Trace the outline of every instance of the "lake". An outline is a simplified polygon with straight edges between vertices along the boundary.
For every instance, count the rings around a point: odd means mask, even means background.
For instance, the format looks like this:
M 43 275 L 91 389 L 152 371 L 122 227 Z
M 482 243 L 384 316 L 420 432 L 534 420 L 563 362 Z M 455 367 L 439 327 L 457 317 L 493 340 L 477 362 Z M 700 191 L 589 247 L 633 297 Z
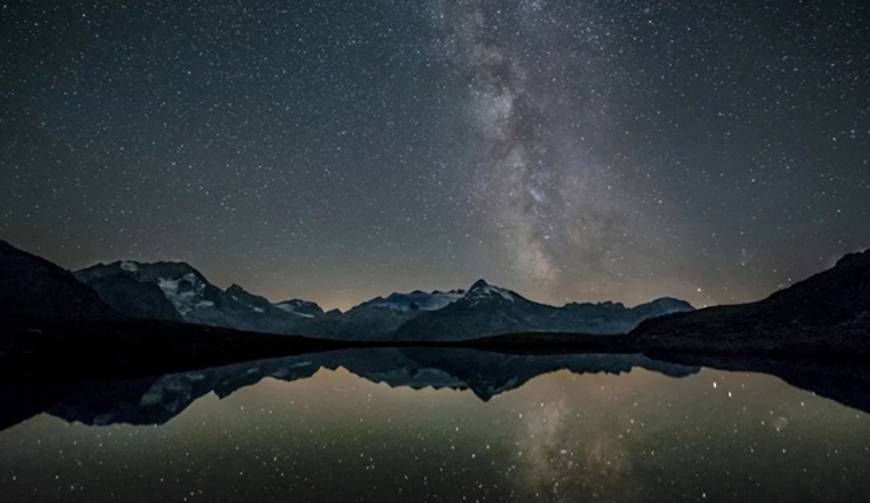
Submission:
M 609 501 L 867 501 L 870 496 L 870 431 L 864 373 L 857 381 L 852 370 L 757 362 L 708 365 L 658 361 L 639 355 L 505 355 L 467 350 L 375 349 L 340 351 L 260 361 L 154 377 L 81 383 L 17 383 L 3 387 L 3 429 L 0 433 L 0 501 L 207 501 Z

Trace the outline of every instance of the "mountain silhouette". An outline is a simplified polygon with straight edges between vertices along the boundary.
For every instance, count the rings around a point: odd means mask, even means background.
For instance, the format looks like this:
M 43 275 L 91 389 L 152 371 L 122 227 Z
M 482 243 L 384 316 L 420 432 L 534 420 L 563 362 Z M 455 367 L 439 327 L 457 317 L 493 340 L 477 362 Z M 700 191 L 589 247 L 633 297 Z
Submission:
M 684 351 L 729 352 L 798 352 L 802 353 L 835 352 L 845 355 L 867 353 L 870 349 L 870 250 L 846 255 L 831 268 L 774 293 L 762 300 L 752 303 L 714 307 L 649 319 L 640 324 L 632 333 L 641 348 L 665 348 Z
M 18 249 L 0 239 L 0 316 L 9 318 L 16 317 L 27 317 L 53 319 L 118 319 L 122 317 L 101 299 L 95 291 L 77 280 L 71 273 L 46 260 Z

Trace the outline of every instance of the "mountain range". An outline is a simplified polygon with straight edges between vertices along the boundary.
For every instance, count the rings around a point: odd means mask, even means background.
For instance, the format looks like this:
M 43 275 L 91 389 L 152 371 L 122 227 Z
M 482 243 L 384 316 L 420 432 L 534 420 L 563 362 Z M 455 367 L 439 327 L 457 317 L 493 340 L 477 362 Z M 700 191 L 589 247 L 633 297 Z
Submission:
M 292 344 L 313 345 L 408 345 L 435 344 L 523 351 L 586 351 L 664 353 L 823 355 L 852 358 L 870 354 L 870 250 L 846 255 L 831 268 L 755 302 L 694 310 L 688 303 L 667 297 L 631 308 L 618 303 L 569 303 L 560 307 L 533 302 L 513 291 L 479 280 L 466 290 L 396 293 L 364 302 L 346 311 L 324 311 L 314 303 L 300 299 L 272 302 L 235 284 L 224 290 L 210 283 L 201 272 L 182 262 L 146 263 L 127 261 L 99 264 L 71 273 L 45 260 L 0 241 L 0 320 L 15 328 L 26 341 L 35 327 L 52 325 L 52 337 L 61 337 L 71 320 L 87 332 L 95 320 L 111 320 L 110 329 L 103 331 L 107 341 L 127 328 L 148 332 L 148 326 L 184 335 L 201 351 L 200 339 L 218 330 L 232 347 L 256 346 L 248 332 L 308 336 Z
M 314 302 L 297 299 L 275 302 L 254 294 L 235 284 L 224 290 L 211 283 L 201 272 L 184 262 L 155 262 L 119 261 L 99 264 L 69 273 L 46 261 L 4 243 L 0 260 L 4 280 L 0 288 L 9 298 L 21 303 L 23 292 L 32 299 L 22 303 L 31 307 L 33 316 L 64 318 L 86 313 L 102 316 L 189 323 L 248 331 L 311 336 L 336 339 L 389 341 L 454 341 L 517 332 L 580 332 L 594 334 L 624 334 L 647 318 L 693 309 L 687 302 L 665 297 L 633 308 L 617 303 L 570 303 L 560 307 L 533 302 L 512 291 L 478 280 L 467 290 L 396 293 L 366 301 L 344 312 L 336 310 L 325 312 Z M 42 293 L 75 291 L 84 301 L 67 305 L 45 305 Z M 21 271 L 51 271 L 43 279 L 35 280 L 36 272 L 21 277 Z M 28 314 L 22 306 L 11 314 Z M 18 263 L 33 264 L 26 267 L 6 267 Z M 0 309 L 5 310 L 8 303 L 2 303 Z

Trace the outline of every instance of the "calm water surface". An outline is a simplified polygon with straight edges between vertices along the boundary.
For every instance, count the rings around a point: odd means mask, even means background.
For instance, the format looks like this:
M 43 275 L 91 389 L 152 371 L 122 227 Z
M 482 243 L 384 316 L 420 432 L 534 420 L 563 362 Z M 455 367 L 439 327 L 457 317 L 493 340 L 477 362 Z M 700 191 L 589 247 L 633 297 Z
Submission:
M 662 364 L 640 357 L 530 357 L 478 356 L 471 352 L 420 352 L 386 350 L 273 360 L 149 379 L 85 386 L 0 433 L 0 500 L 7 502 L 46 501 L 531 501 L 870 501 L 870 420 L 867 413 L 795 387 L 769 375 Z

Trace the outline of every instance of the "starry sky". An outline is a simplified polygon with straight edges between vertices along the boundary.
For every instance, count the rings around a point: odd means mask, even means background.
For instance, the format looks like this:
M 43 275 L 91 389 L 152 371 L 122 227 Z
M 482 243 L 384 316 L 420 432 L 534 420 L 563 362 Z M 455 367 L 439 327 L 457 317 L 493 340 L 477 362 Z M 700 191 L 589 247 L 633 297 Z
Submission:
M 543 302 L 610 299 L 634 304 L 667 294 L 700 305 L 754 300 L 830 265 L 841 255 L 870 245 L 870 3 L 853 1 L 655 2 L 597 0 L 294 2 L 265 1 L 106 1 L 98 2 L 9 1 L 0 4 L 0 237 L 71 269 L 120 258 L 188 261 L 221 287 L 236 282 L 275 301 L 298 296 L 340 309 L 391 291 L 466 287 L 479 276 Z

